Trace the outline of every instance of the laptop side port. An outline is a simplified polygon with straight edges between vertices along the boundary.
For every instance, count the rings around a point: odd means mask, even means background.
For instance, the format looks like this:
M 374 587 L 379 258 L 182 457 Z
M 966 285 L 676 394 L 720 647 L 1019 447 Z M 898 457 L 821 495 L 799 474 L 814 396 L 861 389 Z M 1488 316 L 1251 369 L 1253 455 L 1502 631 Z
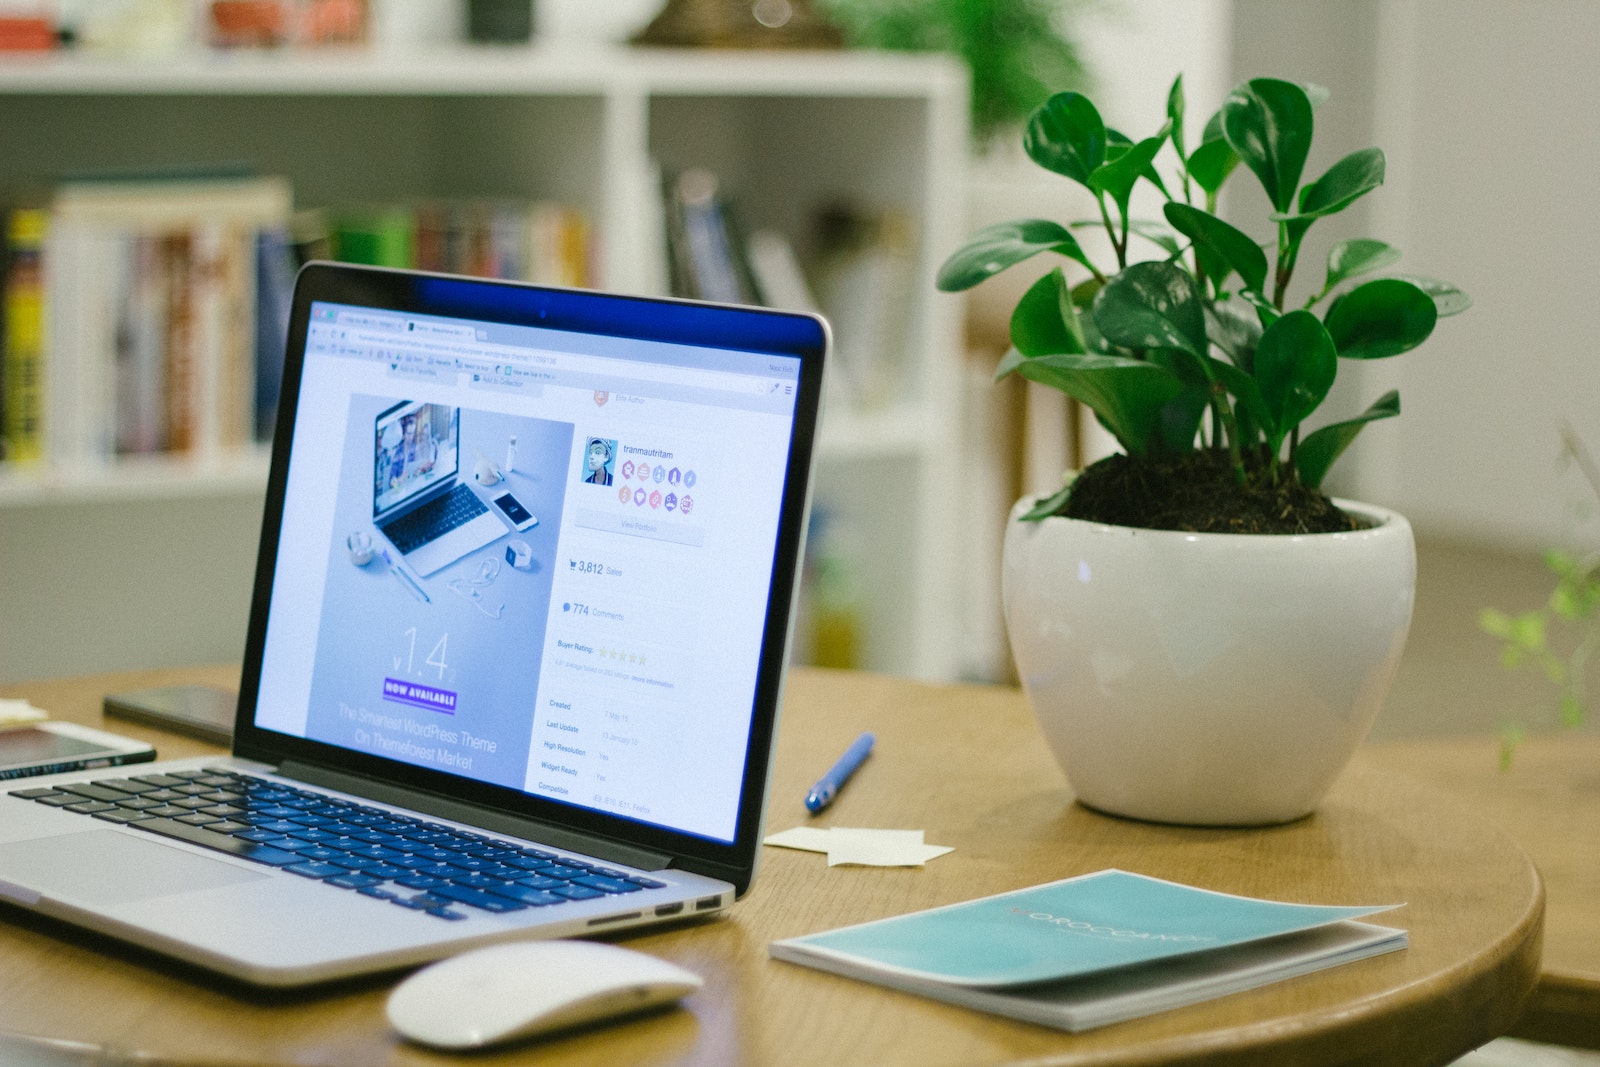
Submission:
M 602 917 L 589 920 L 587 925 L 593 927 L 622 921 L 640 919 L 643 913 L 629 913 L 621 915 Z
M 718 895 L 713 897 L 703 898 L 697 901 L 695 905 L 695 911 L 702 911 L 714 909 L 721 906 L 721 899 Z
M 677 914 L 682 911 L 685 904 L 681 901 L 657 906 L 654 910 L 654 914 L 658 916 L 668 916 Z

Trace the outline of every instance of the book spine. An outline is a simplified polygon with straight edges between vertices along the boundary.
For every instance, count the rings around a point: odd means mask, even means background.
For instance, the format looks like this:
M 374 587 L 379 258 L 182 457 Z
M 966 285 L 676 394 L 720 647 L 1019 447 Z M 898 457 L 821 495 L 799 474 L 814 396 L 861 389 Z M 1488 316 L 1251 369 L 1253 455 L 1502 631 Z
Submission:
M 125 435 L 125 451 L 142 454 L 164 452 L 168 446 L 166 410 L 167 377 L 165 353 L 166 323 L 165 267 L 161 235 L 138 231 L 133 236 L 130 253 L 132 277 L 129 287 L 128 389 L 130 411 L 122 428 Z
M 194 425 L 193 450 L 203 456 L 214 456 L 222 449 L 227 423 L 229 359 L 224 280 L 228 226 L 217 220 L 200 220 L 190 230 L 190 281 L 191 333 L 190 346 L 193 375 L 194 404 L 192 410 Z
M 167 284 L 165 349 L 168 388 L 166 408 L 170 451 L 182 453 L 194 452 L 198 444 L 198 414 L 200 385 L 195 355 L 195 318 L 191 235 L 186 231 L 168 233 L 163 242 Z
M 0 429 L 5 441 L 5 457 L 11 461 L 29 463 L 41 460 L 44 454 L 44 379 L 46 352 L 46 322 L 44 252 L 49 213 L 39 209 L 19 209 L 9 216 L 7 230 L 10 259 L 5 281 L 4 304 L 3 390 L 4 406 Z
M 221 445 L 225 450 L 237 450 L 254 439 L 254 323 L 256 316 L 256 229 L 233 223 L 225 232 L 221 278 L 222 377 L 223 381 Z
M 296 267 L 294 246 L 291 235 L 283 228 L 269 227 L 257 233 L 255 246 L 254 389 L 254 432 L 256 440 L 265 441 L 271 437 L 276 416 L 286 351 L 289 315 Z
M 49 228 L 45 254 L 46 359 L 42 379 L 42 404 L 43 454 L 53 464 L 69 464 L 79 459 L 74 430 L 76 421 L 72 401 L 75 396 L 84 309 L 78 296 L 82 288 L 80 259 L 84 256 L 82 227 L 56 218 Z

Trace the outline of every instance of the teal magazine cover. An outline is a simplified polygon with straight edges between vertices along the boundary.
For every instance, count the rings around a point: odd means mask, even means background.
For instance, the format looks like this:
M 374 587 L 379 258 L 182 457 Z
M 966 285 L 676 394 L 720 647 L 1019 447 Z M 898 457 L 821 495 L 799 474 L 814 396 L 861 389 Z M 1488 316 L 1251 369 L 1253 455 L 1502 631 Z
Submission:
M 1406 946 L 1405 931 L 1354 921 L 1398 905 L 1332 906 L 1285 903 L 1220 893 L 1117 870 L 1108 870 L 1012 892 L 773 943 L 769 951 L 776 958 L 1065 1029 L 1081 1029 L 1211 998 Z

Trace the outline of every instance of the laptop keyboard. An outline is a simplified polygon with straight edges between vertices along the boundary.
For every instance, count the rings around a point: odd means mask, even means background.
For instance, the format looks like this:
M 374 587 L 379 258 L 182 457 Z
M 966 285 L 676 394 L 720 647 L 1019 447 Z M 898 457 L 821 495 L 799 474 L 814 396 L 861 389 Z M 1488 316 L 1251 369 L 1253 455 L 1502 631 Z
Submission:
M 458 483 L 451 491 L 382 526 L 382 531 L 402 554 L 406 554 L 487 512 L 488 508 L 468 486 Z
M 552 853 L 216 767 L 10 791 L 10 795 L 195 844 L 448 920 L 467 918 L 461 906 L 498 913 L 664 887 L 660 881 Z

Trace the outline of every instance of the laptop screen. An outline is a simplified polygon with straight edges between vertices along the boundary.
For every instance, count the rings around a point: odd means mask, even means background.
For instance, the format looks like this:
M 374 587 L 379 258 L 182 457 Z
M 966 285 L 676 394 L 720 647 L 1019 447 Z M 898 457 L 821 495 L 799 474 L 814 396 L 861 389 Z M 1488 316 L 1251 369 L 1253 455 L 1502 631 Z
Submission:
M 453 482 L 458 468 L 459 432 L 459 409 L 450 405 L 422 402 L 401 402 L 377 415 L 374 434 L 374 483 L 372 511 L 374 519 L 399 506 L 419 499 L 437 487 Z
M 363 770 L 373 757 L 533 797 L 533 811 L 574 811 L 729 843 L 749 812 L 746 786 L 753 729 L 769 740 L 772 722 L 758 723 L 758 676 L 772 669 L 772 620 L 787 618 L 793 574 L 781 574 L 780 536 L 795 536 L 795 464 L 809 461 L 810 425 L 798 450 L 794 438 L 803 367 L 800 356 L 737 347 L 737 335 L 685 328 L 669 339 L 656 338 L 635 305 L 632 326 L 616 334 L 586 324 L 607 315 L 603 297 L 569 317 L 585 328 L 529 324 L 529 314 L 482 317 L 323 299 L 308 302 L 298 390 L 285 390 L 292 432 L 275 546 L 265 543 L 251 641 L 260 645 L 254 727 L 349 752 Z M 454 476 L 494 515 L 491 540 L 429 575 L 415 567 L 373 518 Z

